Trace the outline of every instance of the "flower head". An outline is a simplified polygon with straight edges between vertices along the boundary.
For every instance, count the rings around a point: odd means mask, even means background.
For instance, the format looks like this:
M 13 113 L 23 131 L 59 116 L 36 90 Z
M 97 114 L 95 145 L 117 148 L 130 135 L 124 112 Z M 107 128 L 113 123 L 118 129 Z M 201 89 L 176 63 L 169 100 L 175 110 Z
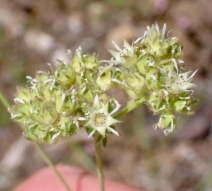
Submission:
M 9 110 L 13 119 L 20 124 L 21 124 L 24 130 L 24 134 L 28 139 L 39 142 L 51 143 L 55 143 L 61 136 L 68 136 L 74 133 L 79 132 L 71 117 L 69 114 L 76 112 L 77 104 L 72 101 L 71 97 L 66 95 L 60 88 L 56 88 L 52 86 L 53 77 L 49 76 L 48 72 L 40 74 L 38 73 L 35 79 L 31 79 L 32 86 L 29 88 L 18 88 L 16 98 L 14 99 L 15 103 Z

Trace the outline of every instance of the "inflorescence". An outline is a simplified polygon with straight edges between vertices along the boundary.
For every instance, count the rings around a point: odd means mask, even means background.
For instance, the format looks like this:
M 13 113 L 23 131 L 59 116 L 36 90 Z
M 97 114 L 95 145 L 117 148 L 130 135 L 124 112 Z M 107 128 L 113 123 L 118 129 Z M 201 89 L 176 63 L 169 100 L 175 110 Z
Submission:
M 100 61 L 97 55 L 82 55 L 81 48 L 77 49 L 75 55 L 71 58 L 69 63 L 61 62 L 57 68 L 52 68 L 50 72 L 37 71 L 35 78 L 26 76 L 31 87 L 17 88 L 16 98 L 14 100 L 15 104 L 9 109 L 12 119 L 19 123 L 23 128 L 25 137 L 36 142 L 42 142 L 51 144 L 56 142 L 61 137 L 67 137 L 80 131 L 85 128 L 91 138 L 94 134 L 99 134 L 99 140 L 106 138 L 107 133 L 119 134 L 115 129 L 115 125 L 121 122 L 113 116 L 119 111 L 120 105 L 116 99 L 107 95 L 105 92 L 115 86 L 121 89 L 126 93 L 127 103 L 136 103 L 139 99 L 144 98 L 144 102 L 154 114 L 160 115 L 159 122 L 154 126 L 162 129 L 166 133 L 172 132 L 176 125 L 176 113 L 181 113 L 192 114 L 191 105 L 196 101 L 192 99 L 193 88 L 195 85 L 191 82 L 196 72 L 192 73 L 184 70 L 183 62 L 180 58 L 182 54 L 180 45 L 177 38 L 173 37 L 168 37 L 168 33 L 165 33 L 166 29 L 166 24 L 161 31 L 156 23 L 153 27 L 148 27 L 143 37 L 137 39 L 131 45 L 124 40 L 123 49 L 113 42 L 117 51 L 110 51 L 113 57 L 107 61 Z

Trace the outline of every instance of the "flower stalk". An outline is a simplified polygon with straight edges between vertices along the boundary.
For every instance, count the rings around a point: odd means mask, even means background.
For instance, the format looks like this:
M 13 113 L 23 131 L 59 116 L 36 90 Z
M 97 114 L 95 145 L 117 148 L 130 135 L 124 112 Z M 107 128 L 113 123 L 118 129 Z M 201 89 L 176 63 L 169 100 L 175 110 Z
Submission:
M 101 152 L 100 143 L 96 141 L 95 136 L 94 136 L 95 152 L 96 161 L 97 165 L 97 171 L 100 187 L 100 191 L 105 191 L 104 178 L 103 168 L 102 161 Z
M 54 164 L 42 148 L 38 143 L 34 142 L 33 143 L 34 145 L 37 150 L 47 164 L 53 171 L 63 185 L 67 191 L 72 191 L 71 189 L 63 177 L 57 169 Z
M 130 104 L 129 102 L 126 107 L 119 113 L 117 115 L 116 114 L 114 118 L 119 119 L 119 118 L 133 110 L 145 101 L 145 97 L 142 97 L 142 98 L 133 103 Z

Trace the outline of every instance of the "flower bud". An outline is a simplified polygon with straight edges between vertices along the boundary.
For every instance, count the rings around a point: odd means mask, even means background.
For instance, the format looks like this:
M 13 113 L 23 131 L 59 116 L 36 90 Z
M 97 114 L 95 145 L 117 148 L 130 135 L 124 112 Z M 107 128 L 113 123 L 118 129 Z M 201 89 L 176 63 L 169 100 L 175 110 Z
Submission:
M 145 80 L 147 88 L 151 91 L 154 90 L 154 91 L 157 90 L 161 89 L 160 82 L 160 74 L 158 70 L 159 69 L 153 69 L 149 70 L 146 74 L 146 78 Z
M 91 55 L 82 55 L 80 51 L 77 51 L 77 52 L 74 57 L 72 61 L 71 62 L 73 69 L 77 72 L 79 72 L 84 68 L 88 69 L 90 72 L 96 72 L 96 71 L 98 68 L 100 64 L 100 62 L 96 55 L 95 54 Z
M 158 127 L 163 130 L 165 134 L 167 134 L 173 131 L 173 130 L 176 126 L 176 119 L 174 115 L 169 113 L 167 114 L 162 114 L 160 117 L 159 122 L 155 125 L 157 129 L 157 127 Z
M 96 81 L 97 85 L 103 90 L 104 90 L 104 91 L 109 89 L 111 88 L 113 84 L 112 79 L 112 65 L 109 65 L 105 67 L 101 70 L 100 71 L 98 74 Z
M 130 97 L 134 99 L 139 99 L 143 94 L 144 96 L 144 89 L 145 81 L 143 76 L 142 76 L 138 73 L 127 73 L 127 72 L 123 74 L 123 77 L 125 85 L 124 89 Z
M 146 102 L 148 106 L 149 106 L 151 111 L 153 111 L 154 114 L 163 113 L 167 110 L 169 106 L 167 105 L 166 96 L 164 92 L 162 91 L 164 90 L 161 90 L 157 91 L 153 91 L 150 95 L 150 96 L 147 100 L 147 102 Z
M 68 89 L 72 87 L 72 86 L 75 82 L 75 72 L 71 67 L 70 65 L 61 64 L 57 69 L 55 73 L 55 79 L 58 84 L 62 87 L 66 89 Z

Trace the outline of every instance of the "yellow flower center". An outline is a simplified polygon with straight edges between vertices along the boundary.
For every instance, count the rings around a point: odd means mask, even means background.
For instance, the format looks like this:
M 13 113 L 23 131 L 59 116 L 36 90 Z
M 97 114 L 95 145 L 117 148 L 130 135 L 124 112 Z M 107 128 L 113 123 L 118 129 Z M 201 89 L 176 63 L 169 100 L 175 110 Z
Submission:
M 97 126 L 100 125 L 104 125 L 102 124 L 106 123 L 106 115 L 103 113 L 97 113 L 96 115 L 95 113 L 94 121 Z

